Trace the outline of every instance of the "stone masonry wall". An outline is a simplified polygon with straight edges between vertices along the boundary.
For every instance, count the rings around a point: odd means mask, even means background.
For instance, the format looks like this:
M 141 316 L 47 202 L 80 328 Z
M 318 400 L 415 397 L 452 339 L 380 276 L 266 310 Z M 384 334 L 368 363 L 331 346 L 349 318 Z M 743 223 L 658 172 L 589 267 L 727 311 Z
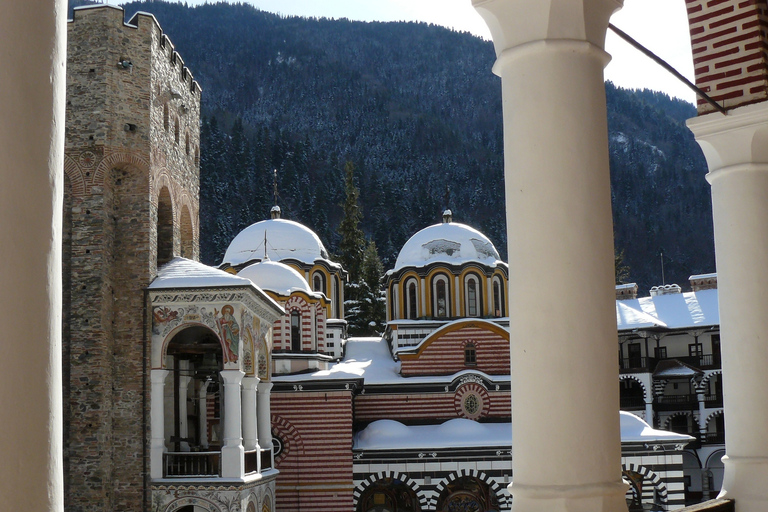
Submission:
M 157 199 L 161 185 L 167 187 L 172 201 L 174 255 L 182 249 L 180 212 L 184 206 L 191 221 L 194 240 L 187 244 L 189 256 L 197 257 L 198 167 L 200 89 L 189 74 L 171 63 L 167 49 L 172 47 L 152 15 L 139 14 L 125 24 L 123 9 L 104 5 L 77 9 L 68 25 L 67 93 L 65 168 L 66 181 L 65 209 L 64 282 L 67 287 L 63 319 L 64 334 L 65 478 L 67 511 L 147 510 L 148 504 L 149 381 L 144 289 L 157 273 Z M 186 123 L 180 145 L 163 130 L 163 106 L 157 98 L 170 97 L 174 91 L 187 110 L 178 118 Z M 186 136 L 189 132 L 190 155 L 186 154 Z
M 736 2 L 729 0 L 686 0 L 697 86 L 727 109 L 768 99 L 768 70 L 766 66 L 768 51 L 766 44 L 768 21 L 766 0 L 744 0 Z M 713 107 L 700 98 L 697 107 L 700 115 L 716 111 Z

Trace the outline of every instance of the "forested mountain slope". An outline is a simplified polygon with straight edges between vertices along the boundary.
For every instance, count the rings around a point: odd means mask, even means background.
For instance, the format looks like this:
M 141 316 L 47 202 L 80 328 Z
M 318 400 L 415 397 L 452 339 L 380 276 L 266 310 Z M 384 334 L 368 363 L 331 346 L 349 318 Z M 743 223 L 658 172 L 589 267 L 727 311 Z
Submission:
M 402 244 L 419 229 L 439 221 L 442 208 L 451 207 L 455 219 L 481 229 L 506 254 L 506 220 L 504 216 L 501 100 L 499 79 L 490 72 L 495 57 L 492 44 L 471 35 L 421 23 L 371 23 L 276 16 L 245 5 L 211 4 L 195 7 L 156 1 L 125 4 L 126 19 L 138 10 L 154 13 L 203 88 L 203 110 L 201 176 L 201 245 L 204 262 L 218 264 L 228 243 L 244 226 L 267 217 L 272 201 L 273 169 L 277 169 L 279 202 L 286 216 L 314 228 L 332 252 L 336 249 L 344 190 L 344 163 L 351 160 L 356 165 L 364 232 L 375 241 L 386 269 L 391 267 Z M 642 293 L 661 281 L 660 251 L 664 253 L 665 280 L 686 286 L 689 274 L 714 271 L 711 211 L 705 161 L 683 120 L 696 114 L 693 106 L 659 93 L 626 91 L 607 84 L 612 180 L 616 245 L 630 268 L 630 280 L 638 282 Z

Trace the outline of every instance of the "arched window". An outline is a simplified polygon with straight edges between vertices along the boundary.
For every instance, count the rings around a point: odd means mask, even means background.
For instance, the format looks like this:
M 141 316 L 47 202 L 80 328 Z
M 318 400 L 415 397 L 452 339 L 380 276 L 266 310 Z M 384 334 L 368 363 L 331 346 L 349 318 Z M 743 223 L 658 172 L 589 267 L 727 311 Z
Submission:
M 389 295 L 390 299 L 390 320 L 394 320 L 398 319 L 398 302 L 397 285 L 393 283 L 389 291 L 390 291 Z
M 341 318 L 342 314 L 340 304 L 341 304 L 340 289 L 341 289 L 339 277 L 334 275 L 332 282 L 332 297 L 330 298 L 332 302 L 333 312 L 333 318 Z
M 493 282 L 493 295 L 494 309 L 493 313 L 495 317 L 502 317 L 506 315 L 505 308 L 506 304 L 504 298 L 504 290 L 501 281 L 498 277 L 494 277 Z
M 297 310 L 293 310 L 290 315 L 290 322 L 291 344 L 291 351 L 298 352 L 302 350 L 301 329 L 301 313 Z
M 318 271 L 313 274 L 313 285 L 312 287 L 313 291 L 322 293 L 327 296 L 326 290 L 325 279 L 325 275 L 321 272 Z
M 158 199 L 158 212 L 156 237 L 157 257 L 157 265 L 158 267 L 170 261 L 174 255 L 174 232 L 172 203 L 170 193 L 167 187 L 163 187 L 160 192 Z
M 476 347 L 474 343 L 466 343 L 464 350 L 464 355 L 465 365 L 470 366 L 476 366 L 477 362 L 476 353 Z
M 175 115 L 174 122 L 174 139 L 177 144 L 179 143 L 180 137 L 179 132 L 180 134 L 180 122 L 179 118 Z
M 450 304 L 449 283 L 448 278 L 444 275 L 438 275 L 433 280 L 433 295 L 434 299 L 433 308 L 433 315 L 438 318 L 446 318 L 450 316 Z
M 412 279 L 407 282 L 406 287 L 407 292 L 406 295 L 406 318 L 410 319 L 414 319 L 418 318 L 418 291 L 415 279 Z
M 189 133 L 187 132 L 185 132 L 185 151 L 186 155 L 189 155 L 190 153 L 190 140 Z
M 466 290 L 465 295 L 466 304 L 465 311 L 465 315 L 469 317 L 476 317 L 480 316 L 481 308 L 481 299 L 480 294 L 481 292 L 477 276 L 473 275 L 469 275 L 465 281 Z
M 163 109 L 163 121 L 164 129 L 169 132 L 169 108 L 167 103 L 165 103 Z

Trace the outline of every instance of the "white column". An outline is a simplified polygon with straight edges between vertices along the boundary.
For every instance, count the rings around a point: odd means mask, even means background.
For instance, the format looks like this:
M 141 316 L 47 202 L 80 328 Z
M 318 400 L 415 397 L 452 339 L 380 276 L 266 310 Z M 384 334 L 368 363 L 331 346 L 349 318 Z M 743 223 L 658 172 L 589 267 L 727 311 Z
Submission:
M 259 378 L 255 377 L 245 377 L 243 380 L 242 403 L 243 442 L 244 451 L 259 450 L 257 427 L 257 386 L 259 382 Z
M 207 380 L 201 383 L 199 391 L 199 404 L 198 408 L 199 414 L 199 420 L 200 444 L 202 448 L 207 449 L 208 447 L 208 423 L 207 400 L 207 393 L 208 387 L 211 381 Z
M 63 477 L 61 337 L 61 248 L 66 68 L 66 0 L 26 0 L 22 2 L 3 2 L 0 24 L 0 133 L 0 256 L 5 269 L 0 272 L 0 321 L 3 326 L 3 339 L 0 343 L 0 381 L 3 423 L 2 460 L 0 464 L 0 493 L 3 510 L 63 511 Z
M 653 402 L 652 394 L 649 390 L 649 395 L 651 395 L 647 400 L 645 404 L 645 421 L 653 428 L 654 421 Z
M 703 391 L 699 391 L 697 394 L 699 413 L 698 425 L 700 434 L 702 436 L 702 440 L 705 440 L 704 437 L 706 433 L 706 426 L 705 395 Z
M 726 455 L 723 459 L 725 471 L 720 497 L 735 499 L 739 512 L 755 512 L 768 510 L 768 438 L 765 434 L 765 426 L 768 422 L 768 403 L 765 398 L 768 380 L 765 364 L 768 359 L 765 319 L 768 308 L 768 199 L 768 106 L 765 102 L 730 110 L 727 116 L 712 114 L 689 120 L 688 124 L 702 148 L 709 167 L 707 178 L 712 188 L 713 212 L 722 344 L 721 348 L 723 377 L 724 412 L 726 428 Z
M 244 373 L 239 370 L 224 370 L 220 372 L 224 382 L 224 444 L 221 449 L 222 465 L 222 477 L 240 478 L 244 477 L 244 450 L 242 442 L 241 423 L 241 397 L 240 386 Z
M 179 417 L 177 420 L 179 423 L 179 435 L 183 440 L 180 441 L 180 451 L 190 451 L 190 446 L 187 440 L 189 433 L 188 424 L 188 386 L 192 378 L 183 373 L 188 373 L 190 365 L 189 360 L 180 360 L 179 370 L 182 373 L 179 377 Z
M 154 369 L 150 371 L 151 387 L 150 416 L 151 441 L 150 456 L 150 474 L 151 478 L 156 479 L 163 478 L 163 455 L 166 450 L 165 442 L 164 419 L 165 398 L 164 389 L 166 379 L 170 371 L 161 369 Z
M 614 265 L 606 111 L 603 70 L 610 57 L 602 49 L 610 15 L 623 4 L 617 0 L 473 0 L 474 5 L 490 27 L 498 59 L 493 70 L 501 77 L 504 114 L 506 199 L 511 289 L 509 295 L 511 333 L 513 453 L 513 511 L 608 512 L 627 511 L 620 469 L 619 395 L 617 376 Z
M 272 382 L 258 382 L 258 405 L 257 424 L 259 444 L 262 449 L 268 449 L 272 454 L 272 467 L 274 467 L 274 454 L 272 448 L 271 421 L 270 398 L 270 393 L 272 386 Z
M 418 308 L 417 315 L 418 317 L 422 317 L 426 316 L 428 310 L 427 306 L 426 297 L 427 296 L 426 291 L 426 282 L 425 278 L 420 278 L 420 307 Z

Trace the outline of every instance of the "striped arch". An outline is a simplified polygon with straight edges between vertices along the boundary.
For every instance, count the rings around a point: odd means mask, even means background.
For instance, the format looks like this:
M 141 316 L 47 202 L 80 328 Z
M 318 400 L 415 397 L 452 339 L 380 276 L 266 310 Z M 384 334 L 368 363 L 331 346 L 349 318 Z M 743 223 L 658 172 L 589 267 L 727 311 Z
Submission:
M 622 471 L 628 471 L 637 473 L 643 476 L 644 481 L 649 481 L 657 492 L 657 497 L 659 504 L 664 506 L 665 509 L 668 501 L 668 490 L 666 485 L 656 473 L 644 466 L 631 463 L 629 464 L 622 464 Z
M 714 376 L 718 376 L 722 381 L 722 370 L 718 369 L 707 373 L 698 385 L 697 388 L 697 392 L 704 392 L 708 389 L 709 382 Z
M 164 510 L 164 512 L 174 512 L 186 506 L 201 506 L 201 502 L 204 502 L 207 509 L 211 511 L 227 512 L 227 510 L 213 502 L 198 495 L 188 496 L 179 498 L 169 503 Z
M 429 510 L 428 505 L 429 501 L 421 491 L 420 486 L 406 474 L 390 471 L 381 471 L 370 475 L 359 483 L 355 488 L 353 492 L 353 507 L 357 511 L 359 500 L 366 490 L 377 482 L 386 478 L 390 478 L 399 480 L 412 489 L 418 498 L 420 506 L 423 511 Z
M 633 380 L 638 383 L 642 387 L 644 394 L 644 399 L 647 403 L 650 396 L 650 391 L 642 380 L 636 376 L 631 374 L 622 374 L 619 378 L 620 381 L 625 380 Z
M 717 410 L 716 410 L 711 413 L 706 417 L 706 421 L 703 422 L 704 427 L 707 428 L 709 424 L 709 422 L 715 418 L 716 416 L 720 416 L 724 414 L 724 410 L 722 408 Z
M 99 164 L 94 173 L 92 183 L 94 185 L 102 185 L 107 174 L 111 169 L 119 167 L 126 164 L 135 167 L 143 172 L 148 173 L 150 167 L 148 162 L 139 156 L 132 153 L 120 152 L 116 152 L 104 157 Z
M 483 472 L 475 469 L 461 469 L 459 471 L 449 474 L 447 478 L 441 480 L 436 487 L 433 495 L 429 500 L 429 510 L 435 510 L 437 506 L 437 502 L 440 496 L 446 488 L 448 484 L 459 478 L 466 477 L 473 477 L 480 481 L 489 485 L 490 489 L 495 495 L 501 508 L 511 509 L 512 501 L 512 496 L 504 492 L 505 487 Z
M 177 218 L 179 206 L 179 198 L 176 197 L 176 189 L 173 185 L 172 181 L 166 171 L 164 170 L 156 174 L 152 182 L 150 199 L 153 205 L 158 206 L 159 202 L 159 195 L 163 188 L 166 188 L 169 192 L 171 198 L 174 215 L 174 223 L 177 222 Z
M 80 197 L 84 195 L 86 191 L 85 179 L 82 170 L 76 161 L 67 155 L 65 153 L 64 162 L 64 174 L 69 180 L 71 187 L 71 192 L 73 197 Z
M 662 430 L 669 430 L 669 426 L 672 419 L 676 417 L 683 416 L 689 416 L 693 419 L 694 425 L 697 425 L 696 418 L 692 412 L 688 411 L 679 411 L 672 414 L 665 418 Z
M 294 452 L 298 455 L 304 455 L 304 447 L 303 440 L 300 434 L 293 424 L 281 416 L 272 414 L 272 427 L 273 435 L 283 440 L 283 448 L 280 454 L 275 456 L 275 465 L 278 465 L 290 452 Z

